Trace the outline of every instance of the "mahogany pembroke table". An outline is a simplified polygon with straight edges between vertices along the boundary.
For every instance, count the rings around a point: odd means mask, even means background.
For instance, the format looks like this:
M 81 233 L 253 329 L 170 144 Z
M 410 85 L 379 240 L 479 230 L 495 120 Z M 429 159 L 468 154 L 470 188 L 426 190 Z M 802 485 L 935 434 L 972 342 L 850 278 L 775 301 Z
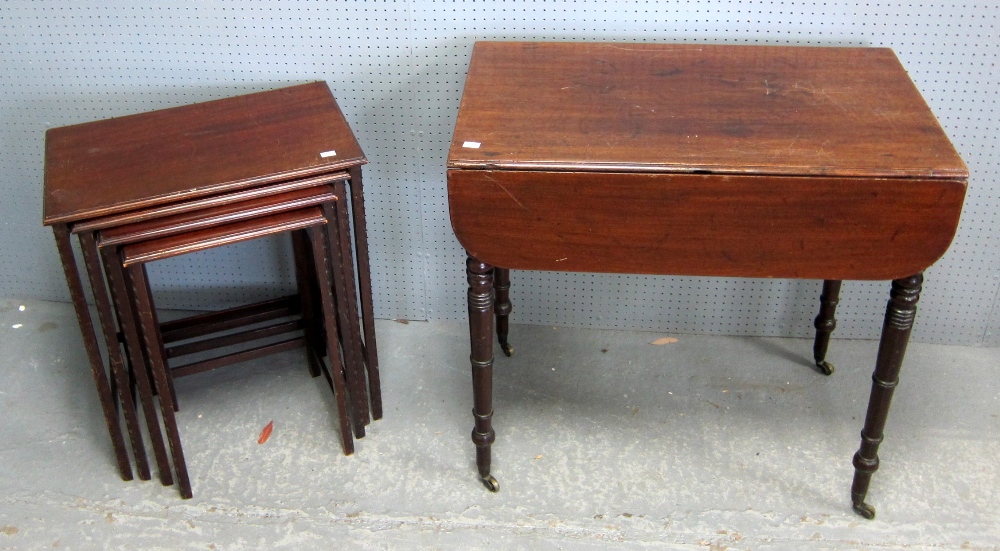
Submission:
M 915 314 L 924 270 L 944 253 L 955 234 L 966 189 L 968 171 L 892 51 L 882 48 L 773 47 L 680 44 L 479 42 L 474 49 L 447 163 L 449 204 L 453 229 L 467 252 L 475 427 L 472 434 L 480 477 L 492 491 L 500 488 L 490 471 L 494 313 L 500 344 L 508 355 L 507 318 L 511 310 L 508 293 L 510 269 L 711 276 L 821 279 L 825 281 L 815 349 L 816 365 L 829 374 L 825 356 L 841 279 L 892 281 L 860 449 L 854 457 L 853 508 L 858 514 L 873 519 L 876 510 L 864 501 L 871 477 L 879 465 L 877 451 Z

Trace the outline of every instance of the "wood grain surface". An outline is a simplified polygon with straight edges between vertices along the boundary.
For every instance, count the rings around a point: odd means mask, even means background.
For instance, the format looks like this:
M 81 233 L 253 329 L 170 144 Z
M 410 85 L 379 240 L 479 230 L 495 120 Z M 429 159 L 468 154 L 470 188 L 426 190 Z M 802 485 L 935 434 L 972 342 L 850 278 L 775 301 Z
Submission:
M 318 176 L 287 181 L 213 195 L 175 202 L 88 219 L 73 223 L 71 229 L 72 233 L 82 233 L 125 225 L 212 208 L 232 203 L 252 200 L 297 190 L 307 189 L 348 179 L 348 172 L 335 172 Z
M 206 228 L 303 208 L 337 200 L 337 196 L 330 185 L 323 185 L 214 207 L 115 227 L 100 232 L 99 246 L 120 245 L 200 230 Z
M 254 239 L 268 235 L 325 224 L 326 220 L 320 207 L 313 206 L 305 208 L 209 228 L 160 238 L 124 246 L 122 250 L 122 265 L 126 267 L 216 247 Z
M 885 280 L 921 272 L 945 252 L 955 233 L 966 188 L 962 180 L 747 176 L 619 173 L 453 170 L 448 172 L 451 221 L 457 237 L 470 255 L 489 264 L 513 269 L 718 276 Z
M 892 51 L 884 48 L 848 48 L 682 44 L 479 42 L 475 45 L 448 160 L 448 168 L 482 168 L 619 171 L 701 172 L 735 174 L 806 175 L 967 179 L 968 171 Z
M 238 189 L 331 172 L 367 162 L 326 83 L 318 82 L 163 110 L 52 129 L 46 133 L 45 180 L 42 221 L 46 224 L 74 221 Z M 320 154 L 332 151 L 337 154 L 324 157 Z

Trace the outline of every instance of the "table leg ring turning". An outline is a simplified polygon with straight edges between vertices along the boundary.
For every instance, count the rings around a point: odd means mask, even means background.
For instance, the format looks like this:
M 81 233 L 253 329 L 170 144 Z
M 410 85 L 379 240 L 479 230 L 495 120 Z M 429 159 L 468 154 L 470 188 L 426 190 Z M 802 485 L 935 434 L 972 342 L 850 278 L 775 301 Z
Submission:
M 893 281 L 878 353 L 869 403 L 862 435 L 861 445 L 853 461 L 856 470 L 852 487 L 853 510 L 869 520 L 875 517 L 875 508 L 865 502 L 871 478 L 879 466 L 878 449 L 883 439 L 883 431 L 895 387 L 914 320 L 923 279 L 922 273 Z
M 474 401 L 473 414 L 476 422 L 471 439 L 476 446 L 477 465 L 480 476 L 487 488 L 494 492 L 499 491 L 499 485 L 495 478 L 490 475 L 491 453 L 491 446 L 495 439 L 492 423 L 493 408 L 492 398 L 493 335 L 495 295 L 494 284 L 494 267 L 471 256 L 467 258 L 467 275 L 469 284 L 468 303 L 472 349 L 470 359 L 472 370 Z
M 477 453 L 477 464 L 481 479 L 484 485 L 492 492 L 498 492 L 500 488 L 497 480 L 490 474 L 491 460 L 491 446 L 494 442 L 496 437 L 493 429 L 489 428 L 484 432 L 479 431 L 481 426 L 490 427 L 493 414 L 492 410 L 491 412 L 485 415 L 478 414 L 473 410 L 476 425 L 472 432 L 472 441 L 476 445 Z
M 831 335 L 836 327 L 835 311 L 838 303 L 841 284 L 841 280 L 824 280 L 823 289 L 820 299 L 821 303 L 821 309 L 814 322 L 816 333 L 814 345 L 814 359 L 817 367 L 824 375 L 831 375 L 834 371 L 834 365 L 827 361 L 826 356 Z
M 509 325 L 509 317 L 512 311 L 512 304 L 509 298 L 510 280 L 509 273 L 509 269 L 499 268 L 494 268 L 494 286 L 496 301 L 495 305 L 496 323 L 496 331 L 501 349 L 506 357 L 511 357 L 514 353 L 514 347 L 508 343 Z

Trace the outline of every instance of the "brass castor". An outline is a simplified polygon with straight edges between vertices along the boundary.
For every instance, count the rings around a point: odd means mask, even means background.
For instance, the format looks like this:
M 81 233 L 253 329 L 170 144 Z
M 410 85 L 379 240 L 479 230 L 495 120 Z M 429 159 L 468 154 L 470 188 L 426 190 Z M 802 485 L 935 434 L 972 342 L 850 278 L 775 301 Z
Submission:
M 486 475 L 481 478 L 484 485 L 487 489 L 494 493 L 499 492 L 500 487 L 498 481 L 491 475 Z
M 825 375 L 829 376 L 833 373 L 835 369 L 834 365 L 824 360 L 825 361 L 820 361 L 816 363 L 817 368 Z
M 856 513 L 869 520 L 875 519 L 876 513 L 875 508 L 868 504 L 863 502 L 853 504 L 853 509 Z
M 506 357 L 511 357 L 514 353 L 514 347 L 505 341 L 501 341 L 500 345 L 503 352 Z

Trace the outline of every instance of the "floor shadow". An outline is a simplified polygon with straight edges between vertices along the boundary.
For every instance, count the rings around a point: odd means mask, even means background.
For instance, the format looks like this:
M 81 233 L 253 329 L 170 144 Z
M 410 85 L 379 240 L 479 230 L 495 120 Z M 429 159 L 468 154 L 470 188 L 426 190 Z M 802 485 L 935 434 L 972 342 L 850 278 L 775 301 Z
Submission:
M 746 340 L 748 344 L 771 356 L 779 357 L 796 364 L 808 367 L 816 371 L 815 363 L 812 358 L 812 353 L 811 349 L 801 351 L 791 350 L 774 341 L 770 339 L 754 338 Z M 784 339 L 789 345 L 801 343 L 798 339 Z

